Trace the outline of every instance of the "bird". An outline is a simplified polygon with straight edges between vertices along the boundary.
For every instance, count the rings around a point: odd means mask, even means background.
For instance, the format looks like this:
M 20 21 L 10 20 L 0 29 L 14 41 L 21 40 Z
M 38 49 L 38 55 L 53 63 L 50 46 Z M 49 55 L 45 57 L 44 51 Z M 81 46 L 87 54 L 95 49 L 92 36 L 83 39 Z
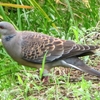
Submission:
M 78 44 L 76 43 L 72 40 L 65 40 L 51 36 L 41 33 L 30 31 L 17 31 L 14 27 L 10 22 L 9 22 L 4 21 L 0 22 L 0 31 L 2 43 L 4 47 L 7 52 L 11 57 L 13 59 L 17 62 L 22 65 L 31 67 L 39 69 L 41 68 L 42 63 L 45 53 L 46 55 L 45 64 L 44 68 L 43 77 L 48 75 L 48 72 L 49 74 L 51 68 L 56 67 L 62 66 L 63 67 L 68 68 L 68 67 L 77 69 L 78 70 L 88 73 L 95 76 L 100 77 L 100 71 L 98 71 L 89 66 L 82 60 L 79 58 L 81 57 L 89 55 L 95 54 L 96 52 L 100 47 L 100 46 L 96 45 L 90 45 Z

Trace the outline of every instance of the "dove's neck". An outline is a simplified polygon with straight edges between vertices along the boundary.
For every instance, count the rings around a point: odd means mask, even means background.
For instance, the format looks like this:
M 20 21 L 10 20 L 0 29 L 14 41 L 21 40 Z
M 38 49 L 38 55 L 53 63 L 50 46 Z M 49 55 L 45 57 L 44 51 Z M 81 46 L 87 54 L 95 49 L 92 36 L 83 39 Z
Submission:
M 8 35 L 4 37 L 4 38 L 7 43 L 9 41 L 17 35 L 15 34 L 11 34 L 13 35 Z
M 21 47 L 20 43 L 21 41 L 20 42 L 21 38 L 21 37 L 17 32 L 16 34 L 6 35 L 4 36 L 3 34 L 2 38 L 2 42 L 4 47 L 8 53 L 13 59 L 17 59 L 17 56 L 21 55 L 20 54 L 21 49 L 20 45 Z

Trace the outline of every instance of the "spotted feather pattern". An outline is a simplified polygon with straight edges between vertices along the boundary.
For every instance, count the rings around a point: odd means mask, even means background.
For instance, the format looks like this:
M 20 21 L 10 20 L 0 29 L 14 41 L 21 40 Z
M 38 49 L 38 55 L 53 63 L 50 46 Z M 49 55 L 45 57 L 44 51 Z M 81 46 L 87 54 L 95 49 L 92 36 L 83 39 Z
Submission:
M 51 62 L 57 60 L 66 58 L 71 57 L 73 57 L 78 56 L 76 57 L 84 56 L 88 54 L 93 54 L 93 50 L 97 49 L 98 47 L 99 46 L 94 46 L 80 45 L 75 43 L 75 42 L 68 40 L 69 41 L 58 39 L 60 38 L 56 38 L 46 35 L 39 33 L 26 31 L 22 33 L 22 45 L 21 43 L 22 51 L 22 58 L 25 60 L 36 63 L 42 63 L 43 58 L 45 53 L 47 52 L 46 58 L 46 62 Z
M 22 45 L 21 43 L 22 51 L 22 58 L 29 61 L 34 62 L 36 62 L 41 63 L 45 53 L 47 52 L 47 60 L 45 61 L 49 62 L 54 60 L 60 57 L 60 55 L 61 57 L 64 51 L 63 46 L 63 41 L 59 41 L 61 40 L 59 39 L 45 35 L 37 33 L 31 33 L 31 32 L 27 34 L 27 32 L 23 32 L 22 39 Z

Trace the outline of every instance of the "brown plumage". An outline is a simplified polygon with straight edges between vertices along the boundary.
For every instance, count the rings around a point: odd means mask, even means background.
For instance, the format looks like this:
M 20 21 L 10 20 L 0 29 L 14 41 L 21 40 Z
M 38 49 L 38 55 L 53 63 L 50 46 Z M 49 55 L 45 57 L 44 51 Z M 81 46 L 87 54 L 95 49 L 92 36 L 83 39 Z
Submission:
M 94 54 L 96 49 L 97 49 L 100 47 L 98 46 L 80 45 L 70 40 L 64 40 L 57 38 L 53 37 L 40 33 L 29 31 L 16 31 L 12 24 L 11 24 L 7 22 L 0 22 L 0 33 L 2 36 L 2 42 L 5 48 L 8 53 L 13 59 L 19 63 L 27 66 L 32 67 L 40 68 L 42 63 L 43 58 L 45 53 L 47 52 L 46 59 L 45 63 L 46 62 L 45 66 L 44 75 L 47 74 L 52 67 L 60 66 L 65 67 L 72 67 L 88 73 L 96 76 L 100 77 L 100 72 L 93 69 L 88 66 L 81 60 L 78 57 Z

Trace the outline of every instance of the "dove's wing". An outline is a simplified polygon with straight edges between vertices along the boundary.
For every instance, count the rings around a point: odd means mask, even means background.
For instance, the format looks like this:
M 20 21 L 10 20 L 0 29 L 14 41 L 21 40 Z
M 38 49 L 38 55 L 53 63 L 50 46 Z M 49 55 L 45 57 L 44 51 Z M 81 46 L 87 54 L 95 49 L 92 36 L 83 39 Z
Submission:
M 21 45 L 22 49 L 22 58 L 25 60 L 36 63 L 42 63 L 43 58 L 45 53 L 47 52 L 46 58 L 46 62 L 49 62 L 54 61 L 54 60 L 59 58 L 63 55 L 64 51 L 63 46 L 63 41 L 62 41 L 59 39 L 45 35 L 37 33 L 31 33 L 31 32 L 27 34 L 27 32 L 23 32 L 22 37 L 22 41 Z
M 61 58 L 65 58 L 74 57 L 79 57 L 93 54 L 95 53 L 96 49 L 100 48 L 99 46 L 85 45 L 81 45 L 74 43 L 76 42 L 70 41 L 64 41 L 64 53 Z M 69 49 L 68 50 L 68 48 L 69 48 Z
M 22 41 L 21 45 L 22 49 L 22 57 L 25 61 L 26 60 L 30 62 L 37 63 L 42 63 L 43 58 L 45 53 L 47 52 L 46 58 L 46 62 L 50 62 L 61 59 L 68 58 L 68 57 L 81 56 L 93 53 L 92 50 L 94 50 L 98 47 L 94 46 L 82 46 L 77 44 L 72 41 L 68 41 L 62 40 L 58 38 L 56 38 L 42 34 L 38 33 L 29 32 L 27 33 L 28 32 L 23 32 L 22 35 Z

